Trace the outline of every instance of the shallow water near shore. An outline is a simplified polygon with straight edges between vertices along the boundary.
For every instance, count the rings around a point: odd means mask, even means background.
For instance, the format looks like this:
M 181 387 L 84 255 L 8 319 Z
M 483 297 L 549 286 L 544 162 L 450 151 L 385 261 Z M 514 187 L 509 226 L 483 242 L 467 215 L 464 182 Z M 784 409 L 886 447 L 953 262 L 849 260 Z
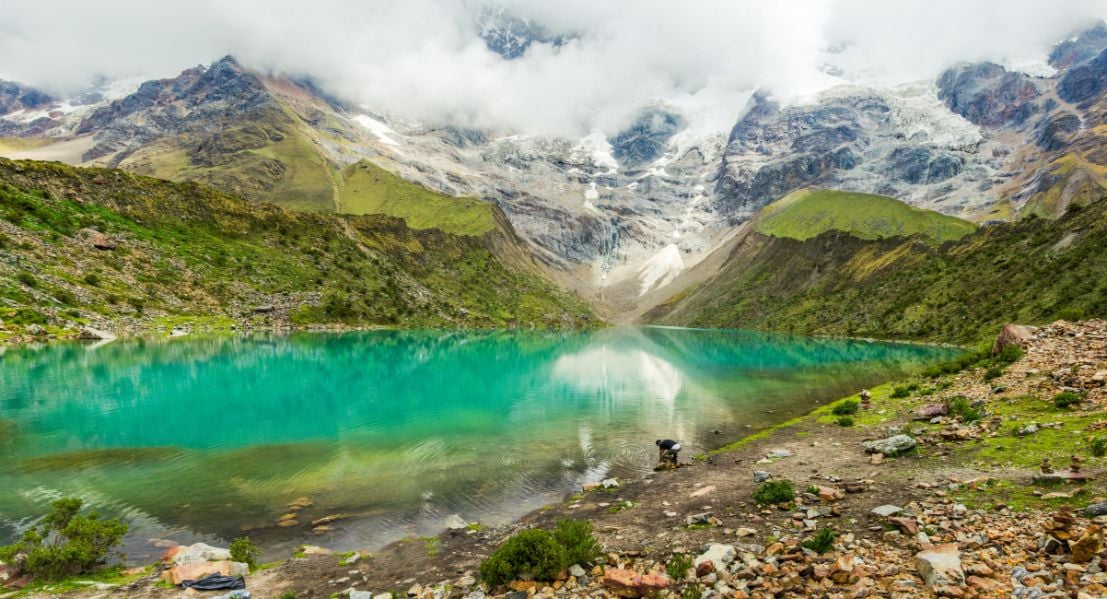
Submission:
M 167 541 L 225 543 L 247 533 L 273 558 L 285 556 L 300 543 L 318 544 L 337 550 L 377 548 L 399 538 L 437 533 L 450 513 L 487 524 L 501 524 L 560 498 L 583 482 L 645 474 L 656 457 L 653 439 L 667 436 L 680 440 L 690 456 L 799 415 L 825 402 L 958 354 L 956 349 L 850 340 L 830 340 L 730 331 L 627 327 L 584 332 L 385 331 L 120 341 L 99 347 L 73 343 L 9 349 L 0 355 L 0 544 L 14 538 L 58 497 L 78 495 L 103 512 L 124 517 L 132 527 L 124 547 L 130 562 L 149 562 Z M 310 523 L 328 516 L 342 516 L 317 532 Z M 302 497 L 311 505 L 298 509 L 288 507 Z

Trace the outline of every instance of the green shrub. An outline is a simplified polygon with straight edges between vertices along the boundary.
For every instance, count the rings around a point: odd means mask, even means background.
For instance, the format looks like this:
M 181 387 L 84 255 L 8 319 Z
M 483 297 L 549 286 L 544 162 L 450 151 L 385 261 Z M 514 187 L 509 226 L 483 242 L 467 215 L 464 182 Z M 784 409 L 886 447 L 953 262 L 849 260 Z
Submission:
M 983 381 L 991 381 L 1003 375 L 1003 368 L 999 366 L 992 366 L 986 370 L 983 376 Z
M 680 599 L 701 599 L 704 591 L 703 586 L 697 583 L 686 587 L 681 591 Z
M 284 592 L 280 595 L 280 599 L 297 599 L 297 592 L 289 590 Z
M 98 286 L 100 282 L 100 279 L 98 275 L 94 273 L 88 273 L 83 277 L 83 281 L 87 284 L 91 286 Z
M 964 396 L 958 395 L 952 397 L 947 400 L 948 411 L 950 415 L 959 418 L 966 423 L 974 422 L 980 420 L 983 416 L 980 410 L 972 405 L 972 403 Z
M 857 414 L 859 408 L 859 402 L 856 400 L 844 400 L 834 405 L 832 409 L 832 414 L 838 416 Z
M 770 504 L 779 504 L 793 501 L 795 497 L 795 491 L 792 483 L 788 479 L 762 482 L 753 492 L 753 499 L 759 504 L 765 505 Z
M 809 540 L 801 543 L 802 547 L 809 549 L 821 555 L 833 549 L 836 538 L 836 533 L 833 527 L 825 527 L 820 530 Z
M 691 557 L 684 554 L 674 554 L 670 559 L 666 567 L 666 572 L 670 579 L 677 581 L 684 579 L 687 575 L 689 570 L 694 567 L 694 563 Z
M 893 398 L 905 398 L 910 396 L 910 390 L 905 386 L 898 386 L 893 389 L 891 396 Z
M 853 416 L 844 415 L 840 416 L 836 419 L 836 423 L 840 426 L 845 427 L 852 427 L 855 423 Z
M 1017 361 L 1023 357 L 1024 353 L 1020 347 L 1016 345 L 1006 345 L 995 358 L 995 361 L 1005 364 L 1009 364 Z
M 1057 394 L 1054 398 L 1053 401 L 1056 407 L 1062 409 L 1078 403 L 1082 402 L 1084 398 L 1082 394 L 1075 392 L 1068 391 Z
M 37 286 L 37 281 L 35 277 L 29 273 L 25 272 L 19 272 L 16 277 L 19 282 L 25 286 L 33 288 Z
M 565 566 L 589 563 L 601 554 L 602 548 L 594 537 L 591 522 L 583 520 L 563 519 L 558 521 L 552 533 L 555 539 L 565 550 L 567 560 Z
M 79 512 L 84 502 L 78 498 L 64 498 L 53 502 L 52 508 L 39 525 L 27 530 L 18 543 L 0 548 L 0 561 L 8 561 L 18 554 L 27 554 L 24 568 L 35 580 L 56 580 L 64 577 L 89 573 L 107 562 L 129 528 L 116 518 L 103 520 L 95 510 L 84 515 Z
M 1091 441 L 1091 451 L 1093 456 L 1100 457 L 1107 455 L 1107 437 L 1097 437 Z
M 538 529 L 527 529 L 519 532 L 509 538 L 481 563 L 479 570 L 481 579 L 492 585 L 504 584 L 525 575 L 532 576 L 535 580 L 552 581 L 567 562 L 566 552 L 549 531 Z
M 260 552 L 258 546 L 251 542 L 249 538 L 245 536 L 234 539 L 231 543 L 229 548 L 232 561 L 246 563 L 252 573 L 257 569 L 257 562 Z

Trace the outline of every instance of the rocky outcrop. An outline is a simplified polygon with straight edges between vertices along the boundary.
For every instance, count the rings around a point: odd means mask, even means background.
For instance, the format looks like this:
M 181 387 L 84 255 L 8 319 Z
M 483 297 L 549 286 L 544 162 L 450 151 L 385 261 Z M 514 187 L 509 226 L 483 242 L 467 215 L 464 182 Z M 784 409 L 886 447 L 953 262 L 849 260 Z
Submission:
M 1071 68 L 1061 77 L 1057 90 L 1059 96 L 1066 101 L 1078 104 L 1090 101 L 1102 95 L 1107 88 L 1107 50 L 1104 50 L 1087 62 Z
M 1026 122 L 1037 109 L 1033 102 L 1042 94 L 1034 79 L 1023 73 L 1008 71 L 1002 66 L 992 63 L 963 64 L 947 70 L 938 78 L 939 96 L 952 111 L 979 125 L 990 127 L 1017 126 Z
M 614 157 L 627 167 L 645 164 L 654 160 L 662 154 L 669 140 L 686 125 L 682 116 L 673 111 L 659 108 L 651 108 L 641 112 L 631 125 L 615 136 L 612 142 Z
M 1039 328 L 1031 326 L 1013 324 L 1009 324 L 1004 326 L 993 345 L 992 351 L 993 355 L 997 355 L 1009 346 L 1016 346 L 1022 349 L 1026 349 L 1033 340 Z

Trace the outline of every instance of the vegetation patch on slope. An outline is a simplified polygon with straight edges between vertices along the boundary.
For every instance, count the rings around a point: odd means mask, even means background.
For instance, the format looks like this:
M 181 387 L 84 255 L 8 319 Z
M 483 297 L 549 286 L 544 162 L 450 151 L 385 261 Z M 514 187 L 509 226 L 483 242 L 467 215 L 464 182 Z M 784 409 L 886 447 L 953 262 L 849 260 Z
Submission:
M 765 235 L 805 240 L 830 231 L 841 231 L 862 239 L 877 239 L 897 236 L 906 237 L 918 235 L 937 243 L 959 239 L 973 232 L 977 226 L 969 222 L 932 211 L 915 208 L 889 197 L 870 194 L 820 189 L 801 189 L 767 206 L 759 213 L 754 230 Z
M 194 183 L 177 184 L 109 169 L 74 168 L 55 163 L 0 160 L 0 255 L 0 305 L 5 306 L 4 326 L 57 326 L 125 320 L 140 325 L 247 320 L 270 324 L 308 325 L 317 323 L 425 327 L 563 326 L 580 324 L 589 318 L 587 307 L 530 270 L 501 261 L 491 249 L 494 235 L 480 238 L 409 229 L 401 219 L 377 215 L 358 216 L 292 212 L 270 204 L 250 202 Z
M 828 232 L 803 241 L 750 234 L 734 252 L 721 272 L 676 303 L 664 304 L 645 316 L 651 322 L 697 326 L 750 328 L 812 334 L 841 335 L 968 343 L 990 338 L 1007 322 L 1045 323 L 1058 319 L 1079 319 L 1107 314 L 1107 282 L 1101 274 L 1107 271 L 1107 204 L 1101 197 L 1084 207 L 1074 204 L 1057 221 L 1031 217 L 1015 222 L 988 226 L 957 241 L 938 247 L 912 239 L 863 240 L 843 233 Z
M 353 214 L 383 214 L 403 218 L 412 228 L 419 229 L 437 228 L 448 233 L 477 236 L 492 231 L 494 224 L 491 204 L 474 198 L 457 198 L 445 196 L 408 181 L 366 160 L 362 160 L 343 169 L 341 176 L 341 212 Z

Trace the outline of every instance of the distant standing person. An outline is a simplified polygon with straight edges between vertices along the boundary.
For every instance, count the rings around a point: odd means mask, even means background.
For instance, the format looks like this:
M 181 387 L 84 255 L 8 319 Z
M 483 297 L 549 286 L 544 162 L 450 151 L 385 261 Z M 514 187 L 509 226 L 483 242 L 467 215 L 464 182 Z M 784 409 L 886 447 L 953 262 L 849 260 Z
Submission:
M 668 462 L 675 466 L 678 460 L 678 456 L 681 446 L 678 442 L 670 439 L 661 439 L 654 441 L 658 448 L 659 454 L 658 460 L 663 463 Z

